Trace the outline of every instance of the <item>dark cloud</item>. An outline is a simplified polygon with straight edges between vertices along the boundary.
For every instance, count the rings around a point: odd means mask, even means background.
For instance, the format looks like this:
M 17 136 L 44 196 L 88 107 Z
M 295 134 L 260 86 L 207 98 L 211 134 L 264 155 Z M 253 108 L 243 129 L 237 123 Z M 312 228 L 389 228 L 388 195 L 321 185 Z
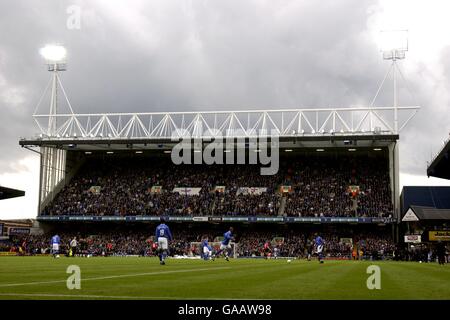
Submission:
M 369 104 L 389 65 L 381 59 L 376 43 L 369 37 L 368 20 L 377 8 L 376 0 L 316 1 L 201 1 L 194 1 L 73 1 L 54 1 L 31 5 L 29 1 L 4 1 L 0 3 L 0 107 L 2 111 L 0 172 L 9 170 L 10 164 L 27 154 L 17 146 L 19 136 L 33 136 L 37 131 L 30 116 L 49 78 L 37 49 L 49 42 L 61 42 L 69 49 L 69 70 L 62 75 L 63 83 L 76 112 L 199 110 L 317 106 L 331 106 L 340 107 Z M 411 98 L 408 90 L 401 88 L 402 103 L 424 104 L 424 108 L 402 135 L 401 159 L 402 171 L 420 174 L 425 173 L 425 163 L 435 140 L 438 145 L 448 126 L 448 117 L 442 117 L 443 106 L 435 107 L 442 101 L 430 87 L 422 84 L 429 71 L 425 65 L 421 71 L 419 65 L 417 74 L 407 76 L 415 98 Z M 67 7 L 76 4 L 82 8 L 81 30 L 66 29 Z M 377 101 L 377 105 L 388 105 L 392 103 L 392 90 L 388 85 Z M 441 61 L 447 68 L 447 83 L 450 61 Z

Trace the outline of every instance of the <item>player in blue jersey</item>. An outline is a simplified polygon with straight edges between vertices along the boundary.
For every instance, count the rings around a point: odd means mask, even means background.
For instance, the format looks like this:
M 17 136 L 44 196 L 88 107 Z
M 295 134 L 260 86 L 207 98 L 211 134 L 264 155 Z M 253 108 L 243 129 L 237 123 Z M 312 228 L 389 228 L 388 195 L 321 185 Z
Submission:
M 230 241 L 234 240 L 233 233 L 233 227 L 231 227 L 228 229 L 230 230 L 225 233 L 224 234 L 224 238 L 221 243 L 219 251 L 213 256 L 213 260 L 221 254 L 223 253 L 225 257 L 226 260 L 229 261 L 229 257 L 228 257 L 231 246 Z
M 201 248 L 202 258 L 205 260 L 209 260 L 211 256 L 212 252 L 212 249 L 208 242 L 208 238 L 206 236 L 201 243 Z
M 61 242 L 59 235 L 55 234 L 51 239 L 51 251 L 54 258 L 59 258 L 59 250 Z
M 324 242 L 322 238 L 316 233 L 315 236 L 316 236 L 314 242 L 315 242 L 316 250 L 320 264 L 324 262 L 323 257 L 323 250 Z
M 169 228 L 165 223 L 165 218 L 161 216 L 160 220 L 161 224 L 158 225 L 155 232 L 155 236 L 157 240 L 158 246 L 158 253 L 161 265 L 165 265 L 165 259 L 168 254 L 168 241 L 172 241 L 172 235 Z

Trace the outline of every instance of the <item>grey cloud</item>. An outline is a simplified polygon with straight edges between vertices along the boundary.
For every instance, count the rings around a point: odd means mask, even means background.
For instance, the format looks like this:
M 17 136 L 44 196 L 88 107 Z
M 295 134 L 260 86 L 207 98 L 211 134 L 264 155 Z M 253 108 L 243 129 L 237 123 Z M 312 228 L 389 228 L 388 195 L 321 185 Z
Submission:
M 47 42 L 57 41 L 66 44 L 69 54 L 69 70 L 62 75 L 63 84 L 77 112 L 152 111 L 319 106 L 343 106 L 369 104 L 388 66 L 381 58 L 376 45 L 367 36 L 368 19 L 377 7 L 376 0 L 313 1 L 179 1 L 126 2 L 136 8 L 134 18 L 113 11 L 109 1 L 59 1 L 30 6 L 31 1 L 0 2 L 0 74 L 7 84 L 0 86 L 2 92 L 21 87 L 24 100 L 19 106 L 9 106 L 0 93 L 0 104 L 4 125 L 0 128 L 1 144 L 0 172 L 9 170 L 9 164 L 27 154 L 17 146 L 18 136 L 33 136 L 37 131 L 30 116 L 49 78 L 37 49 Z M 429 143 L 445 135 L 445 128 L 448 118 L 430 112 L 440 101 L 439 97 L 433 97 L 433 88 L 421 85 L 420 75 L 407 75 L 418 102 L 411 101 L 406 90 L 402 90 L 402 102 L 418 104 L 423 103 L 426 107 L 402 134 L 401 163 L 403 172 L 424 173 Z M 66 8 L 73 4 L 79 4 L 83 11 L 81 30 L 66 29 Z M 377 105 L 390 105 L 393 94 L 388 86 L 377 101 Z M 423 152 L 417 152 L 418 141 L 423 147 Z M 442 61 L 448 70 L 450 62 Z

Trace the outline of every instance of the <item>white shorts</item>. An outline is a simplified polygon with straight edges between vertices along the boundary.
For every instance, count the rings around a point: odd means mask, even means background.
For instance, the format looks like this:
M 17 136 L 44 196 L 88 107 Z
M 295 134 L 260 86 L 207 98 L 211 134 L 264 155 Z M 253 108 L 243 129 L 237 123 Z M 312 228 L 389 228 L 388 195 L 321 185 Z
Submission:
M 323 245 L 318 245 L 317 248 L 317 253 L 321 253 L 323 250 Z
M 220 248 L 220 250 L 230 249 L 231 247 L 231 245 L 230 244 L 226 245 L 225 245 L 221 243 Z
M 167 238 L 163 237 L 158 237 L 158 248 L 162 249 L 163 250 L 167 250 L 168 248 L 168 242 Z
M 55 243 L 53 244 L 52 245 L 52 250 L 55 251 L 59 251 L 59 244 Z
M 203 246 L 203 253 L 205 254 L 209 254 L 210 252 L 209 248 L 205 246 L 204 248 Z

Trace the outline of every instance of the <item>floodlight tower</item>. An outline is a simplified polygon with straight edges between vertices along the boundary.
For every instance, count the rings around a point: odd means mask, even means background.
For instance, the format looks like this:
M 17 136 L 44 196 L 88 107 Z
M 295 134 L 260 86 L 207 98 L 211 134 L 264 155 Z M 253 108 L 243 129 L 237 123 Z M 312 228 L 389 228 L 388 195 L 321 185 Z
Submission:
M 392 30 L 390 31 L 380 31 L 380 42 L 381 46 L 380 50 L 383 55 L 383 59 L 388 60 L 392 60 L 391 66 L 386 75 L 387 76 L 392 70 L 393 74 L 393 96 L 394 118 L 394 129 L 397 134 L 398 132 L 398 109 L 397 86 L 397 78 L 396 74 L 398 66 L 396 65 L 397 60 L 405 59 L 405 55 L 408 50 L 408 30 Z
M 57 132 L 57 123 L 58 101 L 58 84 L 61 84 L 59 77 L 58 72 L 67 70 L 66 63 L 66 57 L 67 53 L 66 48 L 60 45 L 46 45 L 44 48 L 40 49 L 40 54 L 45 58 L 49 73 L 52 72 L 52 85 L 49 116 L 47 135 L 52 136 L 56 136 Z

